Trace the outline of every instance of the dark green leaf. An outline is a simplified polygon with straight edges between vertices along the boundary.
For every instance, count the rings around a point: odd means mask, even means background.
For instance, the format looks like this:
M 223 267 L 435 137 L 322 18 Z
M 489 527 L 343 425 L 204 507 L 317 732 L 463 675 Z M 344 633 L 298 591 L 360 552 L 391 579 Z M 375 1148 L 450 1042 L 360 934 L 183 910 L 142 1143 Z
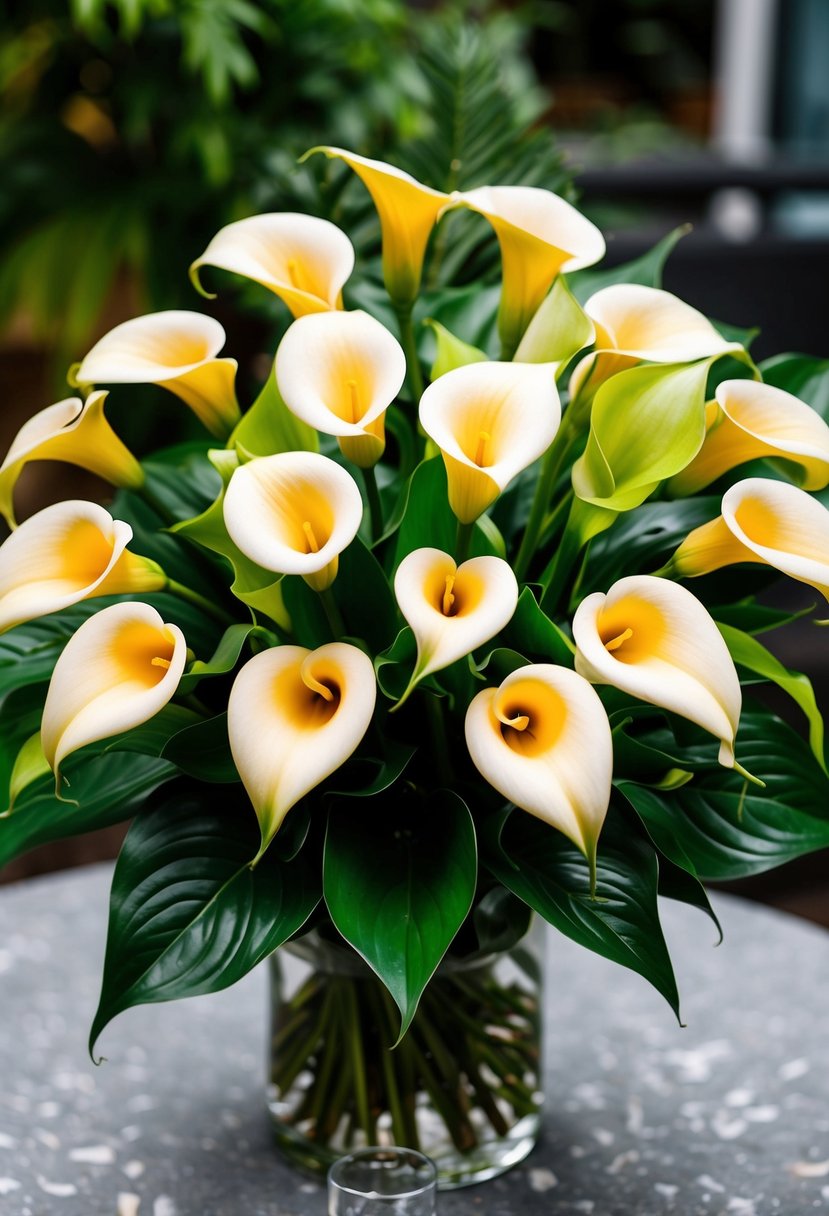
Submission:
M 618 284 L 638 284 L 661 289 L 664 264 L 678 241 L 690 231 L 690 225 L 682 225 L 669 233 L 643 255 L 627 263 L 615 267 L 581 270 L 568 276 L 569 285 L 577 300 L 582 304 L 592 295 L 603 288 Z
M 530 587 L 525 587 L 519 597 L 517 608 L 511 620 L 499 636 L 505 646 L 514 650 L 535 662 L 553 663 L 572 668 L 574 664 L 574 651 L 570 642 L 558 627 L 546 615 L 537 602 Z
M 829 421 L 829 360 L 815 358 L 810 356 L 795 354 L 781 354 L 762 363 L 760 367 L 765 382 L 792 394 L 811 406 L 827 421 Z
M 669 502 L 646 503 L 635 510 L 621 515 L 610 529 L 592 540 L 581 585 L 584 593 L 597 589 L 605 591 L 619 578 L 639 573 L 651 573 L 661 567 L 679 545 L 694 528 L 717 517 L 720 512 L 720 499 L 713 495 Z
M 227 729 L 227 712 L 186 727 L 169 739 L 162 751 L 163 758 L 173 764 L 182 771 L 202 781 L 221 783 L 237 782 L 239 778 L 231 753 Z
M 431 547 L 454 555 L 457 532 L 457 521 L 449 506 L 445 467 L 440 456 L 422 462 L 412 476 L 404 515 L 397 536 L 394 569 L 410 552 L 423 547 Z M 470 547 L 470 555 L 497 555 L 497 549 L 480 526 L 476 523 Z
M 660 896 L 684 903 L 703 912 L 711 919 L 717 930 L 720 945 L 723 939 L 722 927 L 711 905 L 704 887 L 698 878 L 686 869 L 677 865 L 664 856 L 660 856 L 659 863 L 658 892 Z

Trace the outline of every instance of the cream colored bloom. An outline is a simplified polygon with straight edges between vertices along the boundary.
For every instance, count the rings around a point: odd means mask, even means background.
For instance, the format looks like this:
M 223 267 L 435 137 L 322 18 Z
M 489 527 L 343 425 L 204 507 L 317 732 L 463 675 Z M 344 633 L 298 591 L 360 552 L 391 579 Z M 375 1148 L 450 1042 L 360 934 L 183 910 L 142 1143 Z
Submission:
M 538 459 L 548 448 L 558 429 L 561 413 L 555 381 L 555 365 L 490 362 L 465 365 L 446 373 L 427 388 L 420 402 L 420 424 L 441 451 L 447 471 L 450 507 L 461 522 L 471 523 L 488 508 L 518 473 Z
M 485 779 L 506 799 L 562 831 L 594 864 L 597 843 L 609 802 L 612 772 L 612 747 L 610 726 L 599 697 L 587 681 L 569 669 L 546 663 L 521 667 L 506 678 L 498 688 L 484 689 L 470 704 L 466 718 L 466 741 L 473 763 Z
M 511 355 L 557 275 L 594 264 L 605 255 L 605 242 L 599 230 L 575 208 L 558 196 L 544 189 L 518 186 L 482 187 L 452 196 L 456 205 L 465 206 L 486 217 L 493 227 L 499 240 L 502 258 L 502 291 L 499 315 L 499 332 L 506 352 Z
M 420 680 L 460 659 L 495 636 L 511 620 L 517 605 L 519 589 L 514 573 L 508 563 L 497 557 L 485 556 L 470 559 L 458 566 L 450 555 L 433 548 L 421 548 L 407 555 L 399 565 L 394 582 L 395 595 L 402 614 L 413 631 L 417 644 L 417 659 L 411 681 L 400 703 L 405 699 Z
M 137 317 L 116 326 L 99 340 L 73 372 L 74 382 L 81 385 L 116 384 L 155 384 L 172 392 L 187 404 L 206 427 L 217 437 L 226 438 L 240 417 L 235 391 L 236 359 L 217 357 L 225 342 L 225 333 L 218 321 L 195 312 L 172 310 Z
M 606 594 L 592 593 L 581 602 L 573 620 L 573 636 L 577 646 L 576 669 L 593 683 L 609 684 L 641 700 L 669 710 L 696 723 L 720 740 L 719 762 L 727 767 L 734 767 L 734 744 L 741 708 L 741 692 L 736 669 L 717 626 L 700 601 L 686 589 L 666 579 L 649 576 L 632 576 L 617 581 Z
M 225 524 L 230 537 L 241 552 L 265 570 L 303 576 L 316 591 L 324 590 L 334 581 L 338 567 L 338 556 L 353 539 L 359 529 L 363 509 L 360 491 L 349 473 L 330 458 L 311 452 L 289 452 L 255 459 L 241 466 L 233 473 L 225 493 L 223 508 Z
M 670 572 L 681 577 L 695 577 L 735 563 L 747 562 L 766 564 L 795 579 L 811 585 L 829 600 L 829 510 L 806 492 L 787 483 L 761 478 L 751 478 L 736 483 L 722 496 L 722 516 L 693 530 L 675 553 L 669 564 Z
M 451 204 L 450 196 L 424 185 L 408 174 L 392 165 L 366 158 L 336 147 L 321 146 L 310 150 L 306 157 L 320 151 L 328 157 L 343 160 L 360 178 L 372 197 L 381 224 L 383 273 L 387 290 L 395 303 L 404 307 L 410 305 L 418 295 L 426 247 L 431 232 L 444 209 Z
M 0 547 L 0 632 L 22 622 L 60 610 L 87 598 L 115 594 L 141 593 L 161 589 L 166 583 L 166 575 L 155 562 L 131 553 L 126 547 L 132 537 L 132 528 L 126 523 L 113 519 L 103 507 L 90 502 L 70 500 L 47 507 L 25 521 Z
M 340 767 L 357 748 L 370 724 L 376 700 L 376 682 L 372 662 L 361 650 L 349 644 L 334 642 L 313 651 L 297 646 L 280 646 L 261 652 L 243 666 L 233 683 L 228 704 L 228 733 L 234 761 L 259 819 L 263 852 L 296 802 Z
M 84 404 L 79 398 L 66 399 L 44 409 L 27 421 L 17 433 L 0 468 L 0 512 L 12 528 L 16 526 L 13 503 L 14 486 L 27 462 L 39 460 L 56 460 L 78 465 L 119 486 L 137 488 L 143 483 L 144 475 L 139 463 L 110 427 L 104 413 L 105 392 L 92 392 Z
M 338 311 L 307 316 L 294 321 L 280 343 L 275 362 L 275 375 L 281 397 L 296 416 L 317 430 L 337 437 L 343 454 L 361 467 L 372 467 L 382 455 L 385 445 L 384 419 L 386 410 L 398 394 L 406 375 L 406 360 L 401 345 L 382 324 L 363 311 L 345 312 Z
M 795 468 L 802 488 L 811 491 L 823 489 L 829 482 L 829 427 L 816 411 L 792 395 L 776 387 L 751 380 L 740 379 L 721 382 L 716 391 L 716 399 L 708 404 L 706 410 L 706 435 L 702 449 L 688 467 L 669 482 L 670 493 L 685 495 L 694 493 L 730 470 L 750 460 L 765 457 L 782 458 Z
M 354 250 L 347 236 L 330 221 L 298 213 L 285 212 L 257 215 L 228 224 L 212 238 L 205 251 L 190 267 L 190 278 L 201 294 L 214 298 L 201 287 L 200 270 L 203 265 L 214 266 L 255 281 L 275 293 L 287 306 L 295 317 L 341 307 L 341 292 L 354 267 Z
M 178 626 L 164 622 L 157 611 L 146 604 L 129 602 L 108 606 L 83 623 L 68 641 L 55 667 L 47 694 L 41 729 L 44 756 L 57 776 L 65 756 L 87 745 L 129 730 L 149 720 L 169 702 L 176 690 L 186 662 L 186 641 Z

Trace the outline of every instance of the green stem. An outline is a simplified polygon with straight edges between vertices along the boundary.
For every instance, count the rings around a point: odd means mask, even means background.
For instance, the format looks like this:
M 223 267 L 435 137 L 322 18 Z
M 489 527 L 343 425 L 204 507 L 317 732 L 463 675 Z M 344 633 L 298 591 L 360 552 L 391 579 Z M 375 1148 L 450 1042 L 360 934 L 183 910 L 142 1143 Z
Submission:
M 461 564 L 468 558 L 475 522 L 465 523 L 458 521 L 455 545 L 455 558 L 457 565 Z
M 524 579 L 535 551 L 538 540 L 555 486 L 573 440 L 570 428 L 563 424 L 543 459 L 529 516 L 514 567 L 516 576 L 519 582 Z
M 412 305 L 394 305 L 398 321 L 401 344 L 406 357 L 408 380 L 414 403 L 418 404 L 423 393 L 424 385 L 416 344 L 412 316 Z
M 372 542 L 376 540 L 382 535 L 383 527 L 383 516 L 382 505 L 376 478 L 375 466 L 361 469 L 365 487 L 369 511 Z
M 438 697 L 430 693 L 425 693 L 424 697 L 426 705 L 437 773 L 441 782 L 448 787 L 452 780 L 452 768 L 446 733 L 446 727 L 441 702 Z
M 354 985 L 346 980 L 343 990 L 345 1000 L 343 1015 L 347 1022 L 352 1068 L 355 1102 L 358 1119 L 366 1135 L 368 1144 L 376 1144 L 376 1126 L 369 1102 L 359 1009 Z
M 196 606 L 223 624 L 228 625 L 235 624 L 234 619 L 230 614 L 202 595 L 168 577 L 167 581 L 163 589 Z
M 334 598 L 332 591 L 330 587 L 319 592 L 320 600 L 333 635 L 335 641 L 343 638 L 347 632 L 346 625 Z

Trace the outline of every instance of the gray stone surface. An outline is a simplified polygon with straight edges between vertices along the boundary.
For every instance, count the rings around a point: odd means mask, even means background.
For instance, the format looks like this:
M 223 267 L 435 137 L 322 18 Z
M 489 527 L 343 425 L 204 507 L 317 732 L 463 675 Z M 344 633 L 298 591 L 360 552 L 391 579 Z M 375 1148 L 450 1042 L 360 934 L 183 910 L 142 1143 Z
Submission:
M 829 935 L 783 915 L 723 897 L 718 902 L 727 942 L 713 950 L 713 929 L 699 913 L 666 904 L 664 917 L 684 997 L 685 1030 L 643 981 L 551 935 L 549 1112 L 543 1141 L 525 1164 L 501 1179 L 439 1198 L 440 1216 L 541 1216 L 795 1216 L 829 1209 Z M 323 1189 L 282 1164 L 272 1151 L 263 1100 L 267 980 L 263 969 L 222 995 L 129 1011 L 108 1028 L 99 1044 L 108 1061 L 96 1069 L 86 1055 L 85 1036 L 96 1002 L 105 931 L 109 868 L 91 868 L 0 890 L 0 1213 L 4 1216 L 302 1216 L 326 1210 Z

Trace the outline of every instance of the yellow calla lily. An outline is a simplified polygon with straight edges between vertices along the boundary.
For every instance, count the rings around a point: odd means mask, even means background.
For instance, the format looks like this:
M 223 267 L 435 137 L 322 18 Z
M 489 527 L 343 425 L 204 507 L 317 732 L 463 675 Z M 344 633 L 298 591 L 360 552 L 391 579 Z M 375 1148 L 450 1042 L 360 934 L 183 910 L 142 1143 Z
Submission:
M 744 562 L 766 564 L 797 580 L 812 585 L 829 600 L 829 510 L 803 490 L 787 483 L 761 478 L 751 478 L 736 483 L 722 496 L 722 516 L 693 530 L 679 547 L 665 569 L 677 577 L 696 577 L 732 564 Z
M 69 500 L 47 507 L 25 521 L 0 547 L 0 632 L 40 616 L 59 611 L 84 599 L 106 595 L 150 592 L 166 586 L 166 575 L 156 563 L 132 553 L 126 547 L 132 537 L 132 528 L 126 523 L 115 519 L 102 507 L 89 501 Z
M 203 253 L 190 267 L 190 277 L 197 290 L 208 298 L 215 298 L 202 288 L 199 272 L 204 265 L 213 266 L 255 281 L 276 294 L 287 306 L 295 317 L 341 307 L 341 292 L 354 267 L 354 250 L 348 237 L 331 222 L 316 217 L 286 212 L 252 216 L 227 225 L 214 236 Z
M 484 216 L 494 228 L 500 244 L 502 260 L 502 290 L 498 321 L 499 330 L 506 358 L 511 356 L 557 275 L 595 264 L 605 255 L 605 241 L 598 228 L 562 198 L 549 191 L 535 187 L 495 186 L 458 193 L 452 196 L 455 204 L 469 208 Z
M 233 759 L 259 819 L 262 836 L 261 855 L 296 802 L 340 767 L 358 747 L 372 719 L 376 698 L 376 683 L 372 660 L 358 648 L 344 643 L 330 643 L 313 651 L 297 646 L 280 646 L 261 652 L 243 666 L 232 685 L 228 706 L 228 732 Z
M 16 526 L 13 502 L 14 486 L 28 461 L 53 460 L 63 461 L 83 467 L 115 485 L 134 489 L 143 485 L 144 475 L 139 463 L 113 431 L 103 413 L 107 392 L 96 391 L 90 394 L 85 403 L 78 398 L 66 399 L 46 408 L 27 421 L 17 433 L 0 468 L 0 511 L 12 529 Z
M 488 362 L 470 364 L 450 370 L 427 388 L 421 399 L 419 413 L 422 427 L 440 449 L 447 471 L 449 500 L 452 511 L 464 525 L 472 522 L 493 503 L 514 477 L 543 454 L 554 438 L 562 415 L 555 380 L 555 365 Z
M 716 625 L 700 601 L 685 588 L 665 579 L 651 576 L 630 576 L 617 581 L 608 592 L 588 595 L 579 606 L 573 620 L 573 636 L 577 646 L 576 670 L 593 683 L 609 684 L 637 698 L 666 709 L 696 723 L 720 740 L 719 762 L 726 767 L 734 767 L 734 743 L 742 704 L 739 678 L 726 645 Z
M 362 518 L 363 506 L 359 489 L 348 472 L 331 459 L 312 452 L 288 452 L 253 460 L 237 468 L 231 477 L 224 497 L 223 510 L 225 525 L 230 538 L 243 554 L 264 569 L 280 573 L 301 575 L 317 592 L 327 589 L 336 577 L 339 555 L 356 535 Z
M 364 157 L 336 147 L 320 146 L 309 150 L 305 157 L 321 152 L 330 158 L 341 159 L 357 174 L 369 192 L 378 214 L 381 226 L 383 275 L 387 291 L 398 307 L 405 308 L 412 304 L 419 291 L 424 256 L 430 234 L 441 214 L 452 201 L 449 195 L 425 186 L 410 175 L 392 165 Z
M 275 362 L 275 376 L 280 395 L 290 410 L 300 419 L 317 430 L 337 437 L 343 455 L 365 469 L 374 466 L 385 448 L 384 413 L 401 389 L 406 373 L 406 360 L 401 345 L 382 324 L 364 311 L 321 313 L 300 318 L 292 324 L 280 343 Z
M 495 636 L 511 619 L 517 606 L 519 590 L 515 575 L 508 563 L 498 557 L 484 556 L 471 559 L 458 566 L 450 555 L 433 548 L 421 548 L 407 555 L 399 565 L 394 582 L 395 595 L 402 614 L 413 631 L 417 644 L 417 659 L 410 683 L 398 705 L 403 703 L 420 680 L 460 659 Z
M 791 394 L 773 386 L 750 380 L 729 380 L 721 383 L 716 390 L 716 399 L 706 406 L 706 436 L 701 450 L 689 466 L 668 483 L 669 492 L 679 495 L 693 494 L 730 470 L 750 460 L 765 457 L 781 458 L 796 469 L 803 489 L 811 491 L 823 489 L 829 482 L 829 427 L 815 410 Z
M 158 612 L 147 604 L 129 602 L 108 606 L 83 623 L 67 643 L 56 664 L 48 690 L 43 715 L 41 733 L 44 756 L 57 777 L 66 756 L 84 746 L 131 729 L 149 720 L 169 702 L 176 690 L 185 665 L 187 648 L 184 636 L 176 625 L 164 622 Z
M 595 867 L 596 847 L 609 802 L 612 772 L 612 746 L 610 726 L 599 696 L 583 677 L 569 669 L 549 664 L 534 664 L 517 669 L 496 688 L 485 689 L 474 698 L 467 711 L 465 727 L 467 745 L 473 762 L 486 781 L 511 802 L 555 827 L 571 840 Z
M 235 393 L 236 359 L 217 357 L 225 342 L 225 333 L 218 321 L 193 311 L 170 310 L 134 318 L 115 327 L 100 339 L 72 373 L 74 383 L 82 385 L 115 384 L 155 384 L 172 392 L 187 404 L 206 427 L 217 437 L 225 439 L 241 417 Z

